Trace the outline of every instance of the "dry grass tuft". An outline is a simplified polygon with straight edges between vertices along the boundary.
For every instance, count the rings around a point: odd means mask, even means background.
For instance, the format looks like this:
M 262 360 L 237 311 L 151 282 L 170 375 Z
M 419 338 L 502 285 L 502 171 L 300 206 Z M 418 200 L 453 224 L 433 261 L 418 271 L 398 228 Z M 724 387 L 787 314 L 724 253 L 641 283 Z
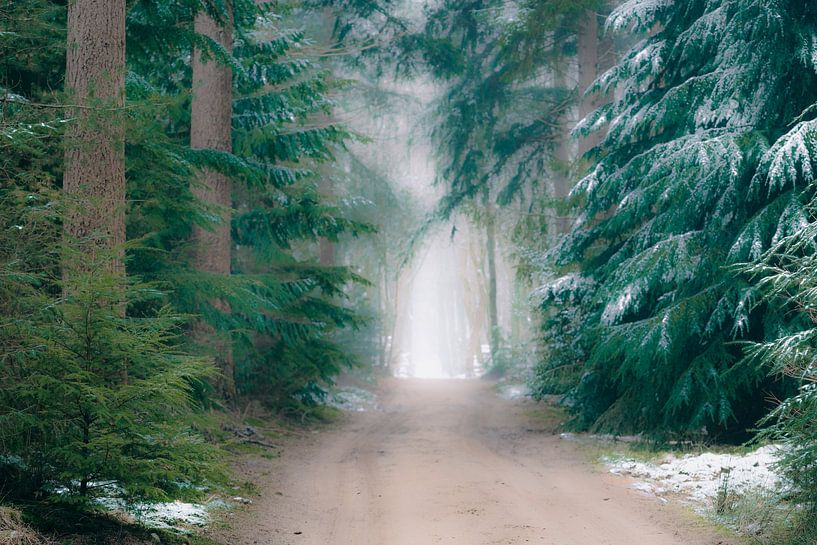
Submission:
M 7 507 L 0 507 L 0 545 L 48 545 L 53 544 L 53 541 L 35 531 L 29 527 L 23 522 L 21 513 L 17 510 Z

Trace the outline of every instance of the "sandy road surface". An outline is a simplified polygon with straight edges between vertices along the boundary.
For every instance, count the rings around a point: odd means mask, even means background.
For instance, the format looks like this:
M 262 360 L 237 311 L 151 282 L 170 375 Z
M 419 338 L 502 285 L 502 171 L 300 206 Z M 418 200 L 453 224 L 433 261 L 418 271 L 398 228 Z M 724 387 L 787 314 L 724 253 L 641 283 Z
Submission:
M 551 545 L 710 545 L 731 543 L 695 525 L 673 505 L 665 506 L 626 487 L 626 480 L 612 478 L 587 463 L 575 445 L 536 428 L 529 403 L 500 400 L 485 381 L 393 381 L 384 384 L 380 412 L 355 414 L 337 428 L 294 443 L 266 471 L 266 476 L 255 475 L 262 494 L 248 511 L 238 515 L 222 539 L 231 545 L 259 544 L 272 545 L 478 545 L 531 543 Z

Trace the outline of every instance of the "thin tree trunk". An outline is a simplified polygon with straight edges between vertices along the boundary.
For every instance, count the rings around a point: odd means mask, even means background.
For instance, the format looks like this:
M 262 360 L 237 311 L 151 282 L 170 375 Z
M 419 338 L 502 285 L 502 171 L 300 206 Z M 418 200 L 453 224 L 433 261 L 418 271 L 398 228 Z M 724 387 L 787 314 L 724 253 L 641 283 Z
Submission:
M 326 237 L 321 237 L 318 242 L 319 258 L 319 265 L 326 267 L 332 267 L 337 264 L 336 249 L 336 245 L 333 241 Z M 333 200 L 335 191 L 333 182 L 330 173 L 327 168 L 322 174 L 319 185 L 319 197 L 322 202 L 330 202 Z M 327 125 L 332 124 L 334 120 L 328 115 L 317 117 L 317 122 Z
M 68 32 L 65 88 L 72 102 L 80 106 L 72 112 L 74 121 L 68 126 L 65 137 L 65 166 L 63 187 L 67 202 L 64 230 L 70 244 L 79 244 L 81 258 L 66 261 L 66 278 L 70 278 L 72 271 L 95 267 L 124 276 L 125 210 L 124 121 L 125 81 L 125 0 L 73 0 L 68 3 Z
M 473 229 L 469 229 L 468 236 L 466 237 L 467 245 L 463 252 L 459 267 L 463 271 L 477 271 L 473 275 L 463 275 L 462 282 L 462 304 L 464 316 L 466 335 L 465 340 L 466 346 L 466 373 L 470 376 L 477 376 L 476 366 L 484 363 L 481 349 L 482 341 L 482 336 L 485 331 L 486 314 L 482 303 L 485 290 L 480 282 L 481 272 L 484 257 L 481 250 L 481 239 Z
M 212 58 L 206 58 L 204 53 L 197 47 L 193 53 L 192 67 L 193 73 L 193 93 L 191 117 L 191 147 L 196 149 L 232 150 L 232 74 L 231 69 Z M 222 210 L 221 221 L 210 230 L 196 226 L 193 233 L 194 245 L 193 263 L 196 269 L 205 272 L 226 275 L 231 273 L 231 239 L 230 226 L 232 201 L 230 179 L 219 173 L 205 168 L 191 189 L 195 196 L 207 204 Z M 234 362 L 229 335 L 218 336 L 210 325 L 200 321 L 193 326 L 194 339 L 213 351 L 222 376 L 217 386 L 219 393 L 229 401 L 234 401 L 236 397 L 235 374 Z M 214 40 L 228 51 L 232 50 L 231 20 L 222 24 L 201 11 L 195 18 L 195 31 Z M 229 303 L 221 300 L 211 302 L 215 307 L 226 314 L 230 313 Z
M 319 263 L 323 266 L 331 267 L 335 265 L 335 250 L 334 243 L 330 240 L 324 237 L 322 237 L 319 242 Z
M 488 274 L 488 313 L 490 332 L 490 346 L 492 362 L 495 366 L 498 353 L 501 343 L 501 334 L 498 316 L 496 254 L 496 212 L 494 208 L 489 206 L 487 210 L 486 233 L 486 251 Z
M 473 283 L 471 289 L 473 305 L 470 309 L 471 313 L 469 319 L 473 332 L 471 339 L 472 351 L 475 355 L 482 371 L 486 368 L 486 360 L 482 352 L 483 343 L 490 344 L 490 328 L 486 303 L 488 296 L 488 281 L 485 269 L 487 243 L 475 232 L 472 238 L 475 244 L 469 246 L 469 253 L 472 264 L 471 270 L 477 271 L 477 274 L 473 275 Z

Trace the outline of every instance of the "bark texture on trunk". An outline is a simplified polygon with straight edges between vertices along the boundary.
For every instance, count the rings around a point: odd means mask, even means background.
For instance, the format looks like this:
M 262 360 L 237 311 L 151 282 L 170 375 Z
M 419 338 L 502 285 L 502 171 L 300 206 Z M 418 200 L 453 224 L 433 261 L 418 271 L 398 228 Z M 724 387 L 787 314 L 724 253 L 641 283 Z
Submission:
M 319 242 L 319 261 L 320 265 L 330 267 L 336 265 L 335 248 L 334 242 L 324 237 L 322 237 Z
M 582 94 L 591 86 L 598 77 L 612 65 L 612 44 L 610 40 L 602 38 L 599 33 L 599 15 L 594 11 L 587 11 L 584 23 L 580 29 L 578 39 L 578 56 L 579 90 Z M 605 97 L 599 93 L 594 93 L 583 97 L 579 105 L 579 119 L 583 119 L 604 104 Z M 605 131 L 598 131 L 579 141 L 579 156 L 581 156 L 601 143 L 605 136 Z
M 570 134 L 573 124 L 572 119 L 567 114 L 557 120 L 560 126 L 558 140 L 553 152 L 553 157 L 556 167 L 551 173 L 550 186 L 551 197 L 557 200 L 566 199 L 571 191 L 573 182 L 568 172 L 570 166 L 574 160 L 573 144 Z M 559 236 L 568 232 L 571 224 L 571 219 L 563 215 L 559 208 L 552 208 L 553 216 L 547 219 L 548 235 L 551 240 L 556 240 Z M 554 86 L 563 88 L 569 86 L 564 74 L 558 73 L 554 75 Z
M 192 148 L 232 151 L 232 74 L 230 68 L 211 58 L 205 59 L 202 51 L 196 47 L 193 53 L 193 91 L 190 140 Z M 210 170 L 203 170 L 197 183 L 192 189 L 195 196 L 205 202 L 225 209 L 220 223 L 212 230 L 194 227 L 195 248 L 194 263 L 198 270 L 224 274 L 230 274 L 230 256 L 231 240 L 230 233 L 231 181 L 221 174 Z M 199 13 L 195 20 L 195 31 L 212 39 L 230 52 L 232 48 L 232 35 L 230 29 L 220 24 L 204 13 Z
M 199 48 L 193 50 L 192 66 L 193 76 L 193 96 L 191 108 L 191 148 L 232 151 L 232 73 L 230 68 L 205 55 Z M 193 264 L 197 270 L 210 273 L 229 275 L 231 271 L 231 182 L 225 175 L 206 169 L 201 172 L 191 191 L 200 200 L 223 210 L 221 221 L 210 230 L 194 226 Z M 212 351 L 222 376 L 216 384 L 217 391 L 229 402 L 235 401 L 237 395 L 235 383 L 235 367 L 229 334 L 220 335 L 208 324 L 199 320 L 193 327 L 194 341 Z M 231 21 L 223 25 L 204 13 L 199 13 L 195 20 L 195 31 L 214 40 L 228 51 L 232 50 Z M 219 300 L 212 302 L 213 306 L 226 314 L 230 312 L 229 303 Z
M 613 46 L 610 40 L 600 37 L 599 14 L 592 10 L 587 10 L 578 33 L 578 53 L 575 67 L 579 94 L 582 95 L 606 69 L 613 65 Z M 554 157 L 560 165 L 573 165 L 605 138 L 605 131 L 599 131 L 579 140 L 577 149 L 572 149 L 570 132 L 574 123 L 572 121 L 564 124 L 562 131 L 563 136 L 555 150 Z M 577 109 L 578 119 L 583 119 L 602 105 L 606 99 L 599 92 L 586 96 L 582 96 Z M 553 197 L 557 199 L 565 199 L 573 188 L 574 176 L 555 173 L 553 181 Z M 551 222 L 552 235 L 557 237 L 570 231 L 574 218 L 560 215 Z M 555 80 L 560 83 L 558 76 Z
M 79 243 L 83 257 L 82 263 L 66 266 L 101 267 L 116 274 L 124 274 L 125 210 L 124 104 L 125 98 L 125 29 L 126 10 L 125 0 L 73 0 L 68 3 L 68 31 L 65 87 L 70 101 L 78 106 L 72 112 L 73 122 L 68 126 L 65 137 L 65 166 L 63 188 L 68 201 L 64 229 L 69 241 Z M 101 253 L 115 252 L 100 264 Z

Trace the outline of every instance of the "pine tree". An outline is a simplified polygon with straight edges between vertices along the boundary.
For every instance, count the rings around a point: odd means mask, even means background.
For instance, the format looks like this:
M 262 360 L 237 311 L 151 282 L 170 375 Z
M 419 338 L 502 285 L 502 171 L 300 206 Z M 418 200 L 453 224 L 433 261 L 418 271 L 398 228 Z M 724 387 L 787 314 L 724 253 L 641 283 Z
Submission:
M 804 208 L 799 220 L 803 224 L 789 235 L 779 238 L 761 258 L 745 268 L 749 278 L 755 280 L 763 295 L 763 303 L 783 309 L 796 316 L 795 326 L 773 334 L 765 342 L 752 344 L 747 351 L 750 364 L 762 366 L 777 375 L 789 377 L 797 382 L 799 390 L 791 396 L 782 400 L 763 421 L 762 439 L 784 445 L 779 467 L 789 482 L 791 501 L 802 507 L 800 522 L 804 528 L 813 528 L 817 515 L 817 437 L 813 425 L 817 417 L 817 373 L 815 366 L 817 328 L 815 324 L 815 269 L 817 224 L 814 213 L 817 202 L 813 200 Z M 778 141 L 769 157 L 781 168 L 776 174 L 768 172 L 769 182 L 786 171 L 808 184 L 808 193 L 813 198 L 815 185 L 811 173 L 817 164 L 817 134 L 813 120 L 798 123 L 792 131 Z
M 272 405 L 297 410 L 320 399 L 333 376 L 353 361 L 351 354 L 344 351 L 335 337 L 339 330 L 358 327 L 362 320 L 347 306 L 345 289 L 352 283 L 364 281 L 348 268 L 333 263 L 321 263 L 321 245 L 336 244 L 342 235 L 368 233 L 371 227 L 345 218 L 338 207 L 326 202 L 325 187 L 333 159 L 350 135 L 332 119 L 333 104 L 328 94 L 341 85 L 314 59 L 296 54 L 308 38 L 303 32 L 287 29 L 268 11 L 259 33 L 235 52 L 243 68 L 237 83 L 234 124 L 235 155 L 265 174 L 265 178 L 250 183 L 237 206 L 238 212 L 233 223 L 234 242 L 245 249 L 238 257 L 236 271 L 255 286 L 253 292 L 268 299 L 268 310 L 261 316 L 246 315 L 252 329 L 241 339 L 245 393 L 264 396 Z M 305 243 L 312 248 L 301 258 Z
M 812 103 L 790 122 L 762 157 L 752 181 L 758 190 L 791 190 L 778 206 L 777 223 L 767 224 L 768 234 L 773 231 L 769 248 L 760 255 L 756 253 L 766 246 L 754 244 L 753 262 L 741 267 L 747 279 L 757 286 L 760 296 L 756 305 L 778 309 L 792 320 L 785 328 L 770 328 L 762 342 L 752 343 L 747 350 L 748 363 L 759 365 L 778 376 L 788 377 L 797 384 L 798 390 L 789 397 L 783 397 L 762 423 L 761 439 L 784 444 L 779 468 L 788 479 L 792 503 L 801 506 L 799 521 L 804 539 L 810 539 L 817 516 L 817 437 L 814 426 L 817 415 L 817 372 L 815 368 L 815 279 L 815 260 L 817 256 L 817 199 L 815 174 L 817 167 L 817 93 L 811 93 Z M 817 44 L 813 39 L 817 23 L 817 11 L 810 7 L 802 10 L 792 9 L 796 26 L 792 29 L 800 38 L 799 62 L 808 73 L 817 73 Z M 744 235 L 760 239 L 761 230 L 754 226 Z
M 765 410 L 760 391 L 780 390 L 760 366 L 743 363 L 738 339 L 756 339 L 785 325 L 786 318 L 773 307 L 753 309 L 757 289 L 738 278 L 728 265 L 759 256 L 777 238 L 796 230 L 802 205 L 794 181 L 781 178 L 769 183 L 758 173 L 774 140 L 813 103 L 814 73 L 803 66 L 813 8 L 800 2 L 704 0 L 680 3 L 631 0 L 612 11 L 607 29 L 640 33 L 642 39 L 592 87 L 616 97 L 580 122 L 577 133 L 586 134 L 607 127 L 609 132 L 594 153 L 600 157 L 594 170 L 572 191 L 579 214 L 575 225 L 552 254 L 553 265 L 570 273 L 541 289 L 547 301 L 561 307 L 551 324 L 550 338 L 571 336 L 561 342 L 575 349 L 542 365 L 542 378 L 572 368 L 568 395 L 581 426 L 615 430 L 682 431 L 737 429 L 752 426 Z
M 358 277 L 345 267 L 324 267 L 317 263 L 319 239 L 335 241 L 345 233 L 369 232 L 370 228 L 345 219 L 338 208 L 323 201 L 314 173 L 333 170 L 319 165 L 330 162 L 349 134 L 336 124 L 326 122 L 333 106 L 328 94 L 338 85 L 309 52 L 306 33 L 293 29 L 268 5 L 258 6 L 253 2 L 232 2 L 234 47 L 231 54 L 208 37 L 192 32 L 197 6 L 181 0 L 170 8 L 146 1 L 133 6 L 128 28 L 141 48 L 129 61 L 139 74 L 131 91 L 148 105 L 143 118 L 145 134 L 129 148 L 133 208 L 130 213 L 129 236 L 142 242 L 132 248 L 134 271 L 162 283 L 173 293 L 170 303 L 185 312 L 198 316 L 216 331 L 232 331 L 237 394 L 261 397 L 275 408 L 298 408 L 302 400 L 312 404 L 341 367 L 352 361 L 330 338 L 339 329 L 360 323 L 340 297 L 346 285 Z M 195 46 L 207 52 L 213 64 L 232 68 L 232 149 L 192 149 L 187 146 L 187 89 L 195 90 L 191 64 L 178 61 Z M 224 210 L 202 202 L 188 189 L 195 172 L 206 170 L 228 177 L 233 188 L 231 232 L 233 248 L 230 276 L 201 273 L 190 263 L 186 242 L 197 225 L 209 233 L 220 228 Z M 168 104 L 157 115 L 170 117 L 156 124 L 149 104 Z M 223 22 L 223 3 L 215 2 L 208 14 Z

